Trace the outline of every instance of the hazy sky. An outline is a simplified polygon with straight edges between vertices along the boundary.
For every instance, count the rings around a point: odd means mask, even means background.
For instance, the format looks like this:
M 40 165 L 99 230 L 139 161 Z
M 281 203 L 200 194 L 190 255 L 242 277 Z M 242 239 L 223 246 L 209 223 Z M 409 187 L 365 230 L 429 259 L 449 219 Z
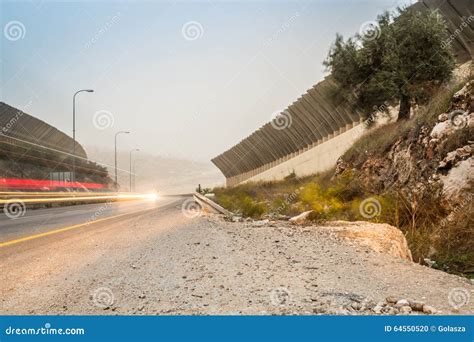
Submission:
M 93 88 L 96 93 L 81 93 L 77 99 L 77 139 L 85 145 L 113 147 L 114 133 L 118 130 L 131 130 L 132 134 L 120 137 L 122 149 L 138 148 L 149 153 L 198 160 L 208 160 L 230 147 L 271 119 L 273 113 L 285 107 L 326 75 L 322 64 L 337 31 L 346 36 L 356 33 L 364 22 L 374 20 L 383 10 L 414 2 L 409 0 L 344 1 L 340 0 L 288 1 L 94 1 L 1 1 L 1 100 L 33 115 L 70 134 L 72 130 L 72 94 L 80 88 Z

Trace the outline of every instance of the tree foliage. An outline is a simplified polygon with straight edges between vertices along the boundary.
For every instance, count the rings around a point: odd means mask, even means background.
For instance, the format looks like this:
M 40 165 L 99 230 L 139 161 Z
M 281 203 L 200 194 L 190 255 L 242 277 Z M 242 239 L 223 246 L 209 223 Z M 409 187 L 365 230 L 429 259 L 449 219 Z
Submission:
M 420 12 L 407 8 L 399 8 L 395 14 L 386 12 L 378 17 L 376 22 L 366 28 L 365 32 L 360 33 L 346 40 L 338 34 L 334 43 L 324 64 L 341 87 L 342 91 L 353 99 L 354 105 L 365 113 L 366 118 L 373 118 L 374 112 L 387 110 L 388 105 L 400 104 L 398 120 L 409 118 L 412 103 L 421 104 L 426 99 L 429 92 L 451 77 L 455 64 L 452 51 L 443 44 L 448 38 L 446 25 L 438 13 L 427 11 Z

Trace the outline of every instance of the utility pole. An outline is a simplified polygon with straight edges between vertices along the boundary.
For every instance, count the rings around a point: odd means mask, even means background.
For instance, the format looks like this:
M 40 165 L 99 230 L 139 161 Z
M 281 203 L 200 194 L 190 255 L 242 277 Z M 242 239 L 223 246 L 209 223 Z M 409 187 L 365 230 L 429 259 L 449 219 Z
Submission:
M 129 191 L 132 192 L 132 152 L 139 151 L 141 150 L 138 149 L 133 149 L 130 151 L 130 155 L 129 159 L 130 163 L 130 173 L 129 171 L 130 175 L 130 186 Z
M 131 132 L 127 131 L 120 131 L 115 134 L 115 168 L 115 181 L 116 187 L 118 184 L 117 167 L 117 136 L 120 134 L 128 134 Z
M 83 89 L 74 93 L 73 98 L 73 154 L 73 164 L 72 181 L 75 182 L 75 171 L 76 151 L 76 143 L 75 134 L 76 130 L 75 123 L 75 106 L 76 108 L 75 102 L 77 94 L 81 93 L 82 92 L 94 92 L 94 90 L 90 89 Z

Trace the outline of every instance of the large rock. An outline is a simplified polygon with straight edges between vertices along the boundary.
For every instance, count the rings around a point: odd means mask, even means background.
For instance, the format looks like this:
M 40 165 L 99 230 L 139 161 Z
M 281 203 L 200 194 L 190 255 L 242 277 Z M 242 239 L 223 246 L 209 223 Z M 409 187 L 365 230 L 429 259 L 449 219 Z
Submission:
M 438 139 L 443 139 L 447 137 L 457 130 L 463 128 L 467 126 L 472 127 L 474 124 L 474 113 L 468 113 L 470 111 L 456 110 L 448 114 L 449 120 L 446 119 L 445 113 L 441 114 L 438 119 L 440 121 L 433 128 L 430 133 L 430 137 Z
M 455 162 L 457 157 L 457 151 L 450 151 L 446 156 L 439 164 L 439 168 L 441 169 L 444 168 L 448 168 L 452 166 Z
M 450 120 L 446 120 L 438 123 L 434 126 L 430 134 L 431 137 L 434 138 L 441 139 L 453 133 L 455 129 L 455 128 L 451 121 Z
M 474 127 L 474 112 L 471 112 L 468 117 L 468 126 L 470 127 Z M 473 108 L 474 106 L 474 100 L 473 102 Z
M 304 224 L 309 222 L 309 215 L 313 212 L 311 209 L 310 211 L 306 211 L 296 216 L 290 218 L 289 221 L 290 222 L 294 224 Z
M 447 113 L 443 113 L 438 116 L 438 120 L 439 122 L 443 122 L 449 119 L 449 115 Z
M 428 305 L 424 305 L 423 308 L 423 312 L 426 314 L 436 314 L 437 312 L 437 310 L 433 307 Z
M 388 224 L 380 224 L 361 221 L 354 222 L 340 221 L 330 222 L 330 226 L 325 226 L 320 229 L 326 229 L 334 233 L 339 236 L 343 237 L 363 246 L 365 246 L 379 253 L 383 253 L 394 257 L 412 261 L 412 256 L 407 244 L 405 237 L 399 229 Z
M 465 196 L 463 194 L 471 192 L 470 185 L 474 180 L 474 161 L 473 156 L 467 159 L 462 161 L 454 167 L 450 169 L 447 175 L 441 175 L 440 179 L 443 184 L 443 192 L 447 199 L 457 200 Z
M 410 300 L 409 303 L 412 310 L 419 311 L 423 311 L 423 307 L 425 304 L 424 302 L 415 300 Z
M 468 81 L 463 87 L 463 88 L 456 92 L 453 96 L 453 102 L 465 102 L 469 103 L 469 101 L 471 97 L 472 91 L 474 87 L 474 81 Z

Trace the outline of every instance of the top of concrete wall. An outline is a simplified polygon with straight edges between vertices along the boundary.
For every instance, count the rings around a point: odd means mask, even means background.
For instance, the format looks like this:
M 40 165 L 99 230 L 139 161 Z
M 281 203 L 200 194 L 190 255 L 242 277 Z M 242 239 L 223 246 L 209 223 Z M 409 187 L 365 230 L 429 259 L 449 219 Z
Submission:
M 27 141 L 36 144 L 68 153 L 72 153 L 73 149 L 73 141 L 71 137 L 60 131 L 47 123 L 28 114 L 5 103 L 0 102 L 0 136 L 11 137 Z M 82 146 L 76 142 L 76 155 L 83 158 L 87 158 L 86 152 Z
M 451 46 L 458 62 L 463 63 L 471 59 L 474 55 L 474 0 L 421 0 L 410 7 L 416 10 L 437 10 L 445 18 L 449 34 L 452 39 Z
M 249 171 L 307 147 L 319 140 L 330 137 L 347 126 L 360 121 L 360 114 L 351 110 L 348 101 L 342 100 L 334 101 L 335 97 L 339 95 L 338 87 L 329 77 L 314 86 L 284 110 L 279 117 L 266 124 L 226 152 L 211 160 L 227 177 L 229 177 Z
M 349 102 L 339 97 L 337 101 L 333 100 L 339 93 L 337 85 L 329 77 L 315 85 L 283 111 L 281 117 L 266 124 L 231 148 L 211 160 L 227 178 L 250 171 L 301 150 L 319 140 L 331 137 L 343 128 L 361 120 L 361 113 L 352 111 Z M 438 10 L 446 20 L 449 32 L 452 38 L 451 46 L 459 63 L 464 62 L 472 58 L 474 50 L 474 33 L 473 29 L 474 19 L 474 0 L 422 0 L 412 6 L 416 10 Z

